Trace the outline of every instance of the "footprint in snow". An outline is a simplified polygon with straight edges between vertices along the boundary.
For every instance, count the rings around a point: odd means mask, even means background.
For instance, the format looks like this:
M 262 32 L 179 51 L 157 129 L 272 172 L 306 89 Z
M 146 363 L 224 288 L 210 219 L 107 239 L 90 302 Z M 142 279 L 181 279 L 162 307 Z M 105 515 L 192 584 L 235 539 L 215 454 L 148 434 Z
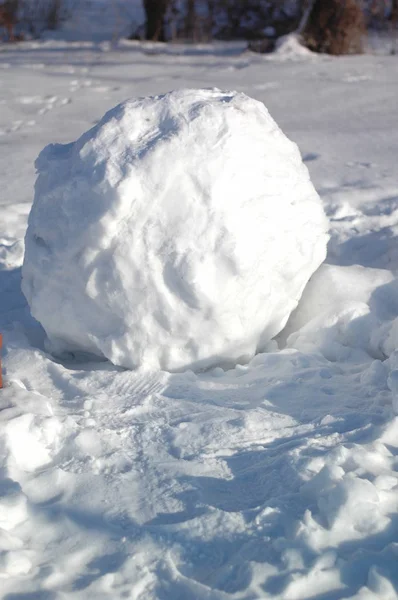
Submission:
M 75 79 L 70 81 L 69 86 L 69 91 L 73 93 L 85 87 L 91 87 L 92 85 L 92 81 L 90 80 L 84 80 L 82 79 L 80 80 Z M 97 91 L 102 91 L 104 90 L 97 90 L 97 88 L 93 88 Z M 105 92 L 106 91 L 110 88 L 106 88 L 106 89 Z
M 372 80 L 372 77 L 368 75 L 362 74 L 346 74 L 343 78 L 342 82 L 352 83 L 356 83 L 362 81 L 368 81 Z
M 254 89 L 259 90 L 263 90 L 274 89 L 279 87 L 279 84 L 276 82 L 270 81 L 272 82 L 267 82 L 256 84 L 253 87 Z
M 373 163 L 364 161 L 365 162 L 347 162 L 346 165 L 348 167 L 353 168 L 357 167 L 365 169 L 369 169 L 374 167 L 377 166 Z
M 320 158 L 320 155 L 316 153 L 308 153 L 304 155 L 303 156 L 303 161 L 306 162 L 311 162 L 316 160 Z
M 45 97 L 45 106 L 42 107 L 38 112 L 39 115 L 43 115 L 54 108 L 55 107 L 59 107 L 64 106 L 70 103 L 71 103 L 71 99 L 69 97 L 59 98 L 56 96 Z
M 41 96 L 23 96 L 18 99 L 18 103 L 25 105 L 37 104 L 41 104 L 46 100 Z
M 110 87 L 106 86 L 95 86 L 97 87 L 93 87 L 92 90 L 99 93 L 105 93 L 110 91 L 111 89 Z

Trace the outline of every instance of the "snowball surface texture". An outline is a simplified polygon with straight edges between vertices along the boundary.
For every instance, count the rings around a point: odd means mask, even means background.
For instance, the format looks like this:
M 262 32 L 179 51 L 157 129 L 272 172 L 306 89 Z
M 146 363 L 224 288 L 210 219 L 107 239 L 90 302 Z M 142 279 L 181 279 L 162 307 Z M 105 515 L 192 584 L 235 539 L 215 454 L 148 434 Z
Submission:
M 322 207 L 296 145 L 287 139 L 261 103 L 241 93 L 212 90 L 181 90 L 161 96 L 126 101 L 108 112 L 98 124 L 72 144 L 46 146 L 36 161 L 38 177 L 27 230 L 22 288 L 35 318 L 43 325 L 54 353 L 85 351 L 107 358 L 119 366 L 170 370 L 197 369 L 249 359 L 281 331 L 300 298 L 307 281 L 326 256 L 327 224 Z

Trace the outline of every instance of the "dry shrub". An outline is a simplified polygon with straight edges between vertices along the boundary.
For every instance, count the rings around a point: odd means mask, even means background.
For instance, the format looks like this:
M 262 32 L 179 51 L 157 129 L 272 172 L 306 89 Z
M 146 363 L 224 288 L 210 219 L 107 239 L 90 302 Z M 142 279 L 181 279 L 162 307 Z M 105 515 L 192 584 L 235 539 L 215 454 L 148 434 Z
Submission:
M 326 53 L 334 55 L 353 54 L 363 53 L 363 43 L 366 30 L 365 19 L 363 12 L 359 3 L 355 0 L 315 0 L 313 7 L 310 14 L 303 33 L 303 37 L 307 47 L 316 52 Z

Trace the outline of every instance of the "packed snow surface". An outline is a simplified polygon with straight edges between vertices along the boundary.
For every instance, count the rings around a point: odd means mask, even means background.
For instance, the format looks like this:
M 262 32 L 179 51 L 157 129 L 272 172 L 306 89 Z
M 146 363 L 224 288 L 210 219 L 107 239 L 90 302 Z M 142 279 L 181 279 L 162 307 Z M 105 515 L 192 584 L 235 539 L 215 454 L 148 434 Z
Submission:
M 36 161 L 39 174 L 27 232 L 22 287 L 34 315 L 43 326 L 55 351 L 87 351 L 109 358 L 115 365 L 173 370 L 247 361 L 283 329 L 307 282 L 326 256 L 327 226 L 323 208 L 296 145 L 286 138 L 269 114 L 264 105 L 242 93 L 213 90 L 180 90 L 166 95 L 128 101 L 109 111 L 99 123 L 73 144 L 47 146 Z
M 242 54 L 242 44 L 172 45 L 129 43 L 68 42 L 56 41 L 0 45 L 0 330 L 3 335 L 4 389 L 0 390 L 0 598 L 6 600 L 395 600 L 398 596 L 398 243 L 398 110 L 398 59 L 378 46 L 378 54 L 344 57 Z M 326 260 L 311 278 L 286 326 L 266 352 L 257 354 L 249 363 L 227 370 L 217 367 L 202 373 L 126 370 L 104 360 L 56 359 L 45 350 L 45 333 L 31 315 L 20 287 L 27 216 L 31 207 L 35 177 L 34 160 L 46 144 L 75 140 L 97 122 L 108 108 L 130 97 L 158 95 L 176 87 L 237 89 L 263 102 L 286 134 L 298 144 L 329 219 L 331 235 Z M 89 36 L 96 27 L 88 28 L 84 17 L 81 28 Z

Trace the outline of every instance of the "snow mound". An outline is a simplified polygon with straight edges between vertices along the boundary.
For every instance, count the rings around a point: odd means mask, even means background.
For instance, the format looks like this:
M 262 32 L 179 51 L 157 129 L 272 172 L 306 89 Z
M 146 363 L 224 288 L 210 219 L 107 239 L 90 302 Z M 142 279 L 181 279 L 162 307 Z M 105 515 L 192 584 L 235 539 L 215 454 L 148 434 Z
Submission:
M 365 267 L 359 265 L 341 266 L 324 264 L 311 279 L 306 288 L 298 308 L 291 316 L 287 325 L 280 336 L 280 342 L 304 352 L 321 352 L 329 361 L 346 360 L 350 357 L 365 358 L 364 353 L 377 360 L 383 360 L 393 353 L 398 344 L 398 281 L 390 270 Z
M 37 159 L 38 179 L 27 231 L 22 287 L 33 314 L 45 328 L 52 352 L 79 351 L 94 353 L 127 368 L 197 369 L 249 359 L 283 328 L 292 310 L 296 307 L 308 279 L 326 257 L 326 221 L 321 204 L 296 145 L 285 137 L 262 104 L 241 93 L 212 90 L 183 90 L 156 97 L 129 100 L 108 112 L 101 121 L 73 144 L 47 146 Z
M 302 44 L 301 36 L 295 33 L 291 33 L 280 37 L 276 41 L 274 54 L 281 58 L 291 60 L 314 57 L 314 53 L 312 52 L 306 47 Z

